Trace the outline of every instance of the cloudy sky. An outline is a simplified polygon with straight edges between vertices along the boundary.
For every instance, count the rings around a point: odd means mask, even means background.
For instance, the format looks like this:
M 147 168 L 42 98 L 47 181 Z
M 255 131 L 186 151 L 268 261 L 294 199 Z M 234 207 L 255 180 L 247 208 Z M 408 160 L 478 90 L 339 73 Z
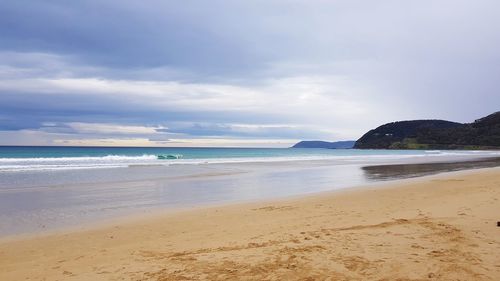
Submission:
M 202 1 L 54 0 L 0 1 L 0 145 L 241 146 L 286 146 L 300 139 L 344 140 L 356 139 L 369 129 L 390 121 L 410 119 L 445 119 L 462 122 L 469 122 L 500 109 L 500 1 L 495 0 L 343 1 L 309 0 Z

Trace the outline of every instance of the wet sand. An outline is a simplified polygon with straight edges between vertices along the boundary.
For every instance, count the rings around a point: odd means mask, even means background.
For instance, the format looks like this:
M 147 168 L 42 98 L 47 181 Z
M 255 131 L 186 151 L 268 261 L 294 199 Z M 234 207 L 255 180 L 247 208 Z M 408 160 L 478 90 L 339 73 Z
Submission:
M 438 162 L 416 163 L 395 164 L 381 165 L 375 165 L 363 166 L 361 169 L 363 170 L 365 178 L 369 181 L 376 181 L 389 180 L 419 177 L 441 173 L 473 169 L 497 167 L 500 166 L 500 158 L 494 157 L 489 158 L 485 158 L 466 161 L 446 161 Z
M 378 160 L 368 166 L 364 163 L 326 160 L 306 161 L 258 162 L 199 165 L 154 166 L 89 170 L 20 172 L 0 174 L 0 237 L 38 232 L 44 233 L 62 228 L 72 227 L 134 215 L 155 212 L 159 210 L 187 208 L 253 201 L 270 200 L 372 184 L 382 181 L 405 178 L 466 169 L 500 166 L 500 158 L 467 159 L 468 161 L 454 157 L 439 157 L 440 162 L 424 162 L 431 160 L 418 158 L 399 159 L 390 165 L 384 160 Z
M 500 168 L 458 172 L 373 186 L 319 194 L 284 200 L 232 205 L 160 214 L 139 219 L 135 218 L 89 229 L 0 242 L 0 280 L 275 280 L 500 280 L 500 228 L 496 225 L 500 218 Z

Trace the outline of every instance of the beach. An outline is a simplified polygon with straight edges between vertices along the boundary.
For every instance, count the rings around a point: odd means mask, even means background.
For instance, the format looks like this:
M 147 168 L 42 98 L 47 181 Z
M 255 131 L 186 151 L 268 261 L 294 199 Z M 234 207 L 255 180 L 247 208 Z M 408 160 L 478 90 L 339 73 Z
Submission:
M 460 170 L 500 166 L 499 151 L 439 151 L 328 149 L 289 149 L 199 148 L 195 149 L 145 148 L 23 147 L 0 147 L 0 230 L 0 237 L 49 232 L 63 228 L 74 227 L 125 217 L 166 211 L 259 201 L 280 199 L 379 183 L 379 182 Z M 158 159 L 158 155 L 183 154 L 183 159 Z
M 0 280 L 7 280 L 429 280 L 500 280 L 500 227 L 496 226 L 500 218 L 500 168 L 489 168 L 479 170 L 447 173 L 419 178 L 282 199 L 196 208 L 188 210 L 159 212 L 151 215 L 120 220 L 76 230 L 66 230 L 55 233 L 3 239 L 0 245 Z
M 26 1 L 0 1 L 0 281 L 200 280 L 303 281 L 323 280 L 386 281 L 500 281 L 500 96 L 497 90 L 500 86 L 500 1 L 184 1 Z

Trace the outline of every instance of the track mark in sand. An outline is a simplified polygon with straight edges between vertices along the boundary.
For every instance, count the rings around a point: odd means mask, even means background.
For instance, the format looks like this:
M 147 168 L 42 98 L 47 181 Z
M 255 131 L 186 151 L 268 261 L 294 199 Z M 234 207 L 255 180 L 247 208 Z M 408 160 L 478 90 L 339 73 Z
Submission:
M 194 255 L 206 254 L 220 252 L 224 252 L 237 251 L 251 249 L 259 248 L 268 247 L 283 243 L 290 242 L 290 241 L 270 241 L 266 242 L 259 243 L 251 242 L 246 245 L 236 246 L 225 246 L 214 248 L 204 248 L 193 251 L 188 251 L 168 253 L 159 252 L 151 251 L 140 251 L 139 254 L 144 257 L 148 258 L 159 259 L 176 259 L 182 257 Z
M 155 270 L 140 273 L 138 279 L 163 280 L 303 280 L 310 277 L 317 280 L 323 280 L 327 276 L 336 277 L 332 280 L 405 280 L 409 271 L 416 272 L 421 280 L 481 280 L 481 259 L 473 252 L 472 241 L 458 228 L 449 224 L 427 218 L 418 217 L 413 219 L 401 218 L 374 224 L 364 224 L 333 228 L 322 228 L 298 232 L 289 232 L 277 237 L 271 233 L 260 235 L 261 238 L 274 237 L 266 242 L 251 242 L 238 245 L 194 249 L 190 251 L 170 252 L 143 251 L 136 253 Z M 398 251 L 398 259 L 394 259 L 394 251 Z M 407 266 L 414 265 L 416 269 Z
M 368 270 L 375 270 L 378 265 L 379 264 L 384 262 L 382 261 L 371 261 L 367 259 L 360 256 L 346 256 L 341 258 L 341 260 L 345 267 L 346 268 L 350 271 L 355 272 L 364 272 Z
M 286 247 L 272 252 L 273 254 L 257 261 L 245 259 L 238 255 L 227 256 L 218 261 L 210 258 L 192 263 L 186 263 L 179 267 L 181 269 L 170 269 L 164 268 L 155 272 L 148 272 L 143 274 L 143 279 L 160 280 L 321 280 L 325 278 L 319 272 L 315 272 L 314 266 L 310 261 L 305 254 L 313 253 L 317 251 L 324 251 L 325 247 L 311 246 L 305 246 L 303 247 Z M 331 276 L 336 278 L 332 280 L 346 280 L 346 276 L 339 273 L 332 272 Z
M 75 274 L 71 273 L 73 272 L 67 271 L 66 270 L 62 272 L 63 275 L 70 276 L 75 276 Z
M 397 219 L 393 221 L 383 222 L 378 224 L 362 225 L 356 225 L 347 227 L 327 229 L 327 230 L 334 231 L 342 231 L 355 230 L 359 230 L 375 228 L 387 228 L 393 226 L 412 223 L 412 221 L 405 219 Z
M 251 210 L 255 211 L 284 211 L 296 209 L 298 207 L 290 206 L 267 206 L 265 207 L 258 208 L 254 209 Z
M 435 182 L 462 182 L 466 180 L 463 179 L 435 179 L 431 181 Z

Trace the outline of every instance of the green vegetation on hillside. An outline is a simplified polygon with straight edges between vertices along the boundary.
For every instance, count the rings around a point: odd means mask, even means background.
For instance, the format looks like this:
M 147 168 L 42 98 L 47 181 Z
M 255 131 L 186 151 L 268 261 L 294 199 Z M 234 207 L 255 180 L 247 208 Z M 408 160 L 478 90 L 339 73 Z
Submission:
M 500 149 L 500 111 L 486 117 L 479 119 L 472 123 L 464 124 L 442 120 L 422 120 L 404 121 L 389 123 L 372 130 L 361 137 L 355 144 L 355 148 L 366 149 L 468 149 L 472 150 L 483 149 Z

